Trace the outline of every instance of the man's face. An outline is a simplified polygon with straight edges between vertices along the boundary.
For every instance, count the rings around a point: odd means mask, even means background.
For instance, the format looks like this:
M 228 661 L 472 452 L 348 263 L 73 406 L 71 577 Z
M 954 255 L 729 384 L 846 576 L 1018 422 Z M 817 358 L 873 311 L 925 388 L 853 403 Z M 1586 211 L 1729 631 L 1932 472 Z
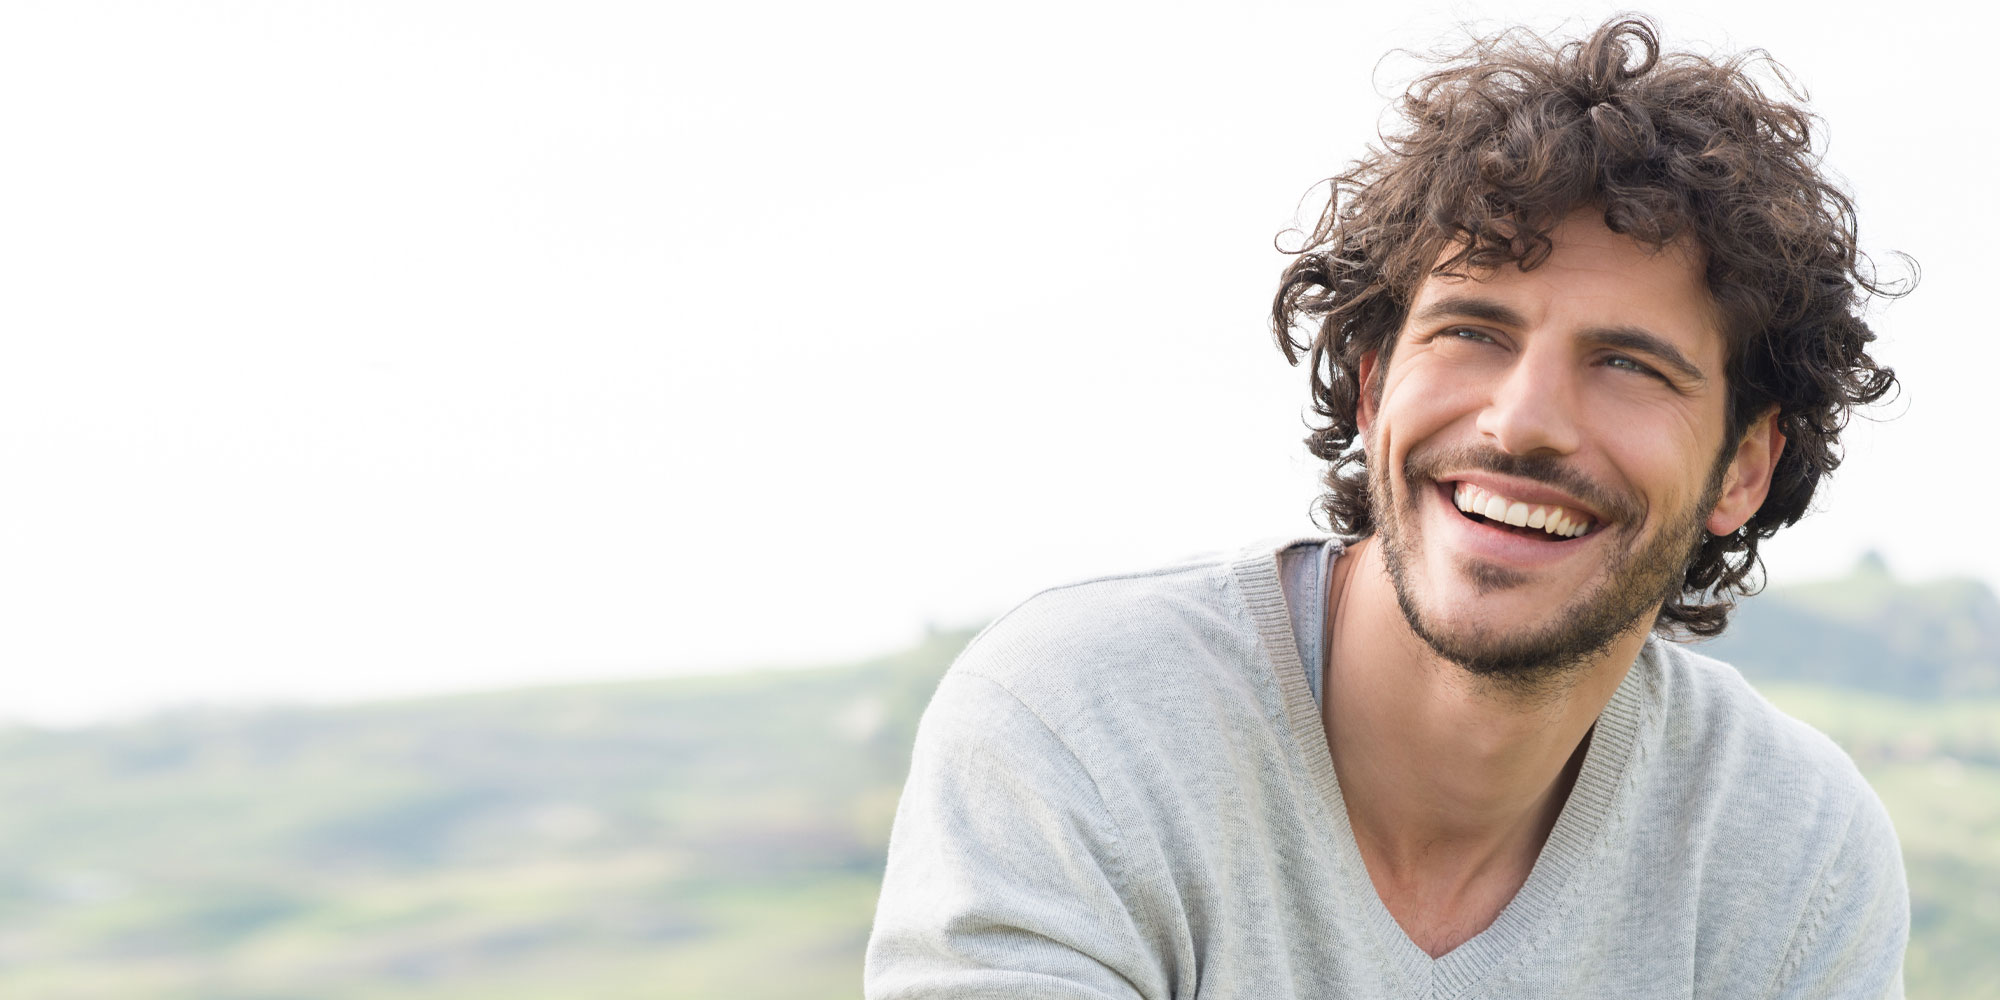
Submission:
M 1732 531 L 1761 503 L 1769 472 L 1744 456 L 1725 436 L 1724 344 L 1693 255 L 1678 246 L 1655 252 L 1606 228 L 1597 214 L 1579 210 L 1553 231 L 1554 252 L 1531 272 L 1506 264 L 1491 273 L 1429 277 L 1416 292 L 1386 373 L 1364 361 L 1361 377 L 1381 379 L 1379 403 L 1363 395 L 1371 494 L 1384 556 L 1408 624 L 1437 652 L 1477 673 L 1526 681 L 1549 675 L 1605 649 L 1620 636 L 1649 627 L 1662 601 L 1676 593 L 1703 530 Z M 1750 436 L 1781 447 L 1767 417 Z

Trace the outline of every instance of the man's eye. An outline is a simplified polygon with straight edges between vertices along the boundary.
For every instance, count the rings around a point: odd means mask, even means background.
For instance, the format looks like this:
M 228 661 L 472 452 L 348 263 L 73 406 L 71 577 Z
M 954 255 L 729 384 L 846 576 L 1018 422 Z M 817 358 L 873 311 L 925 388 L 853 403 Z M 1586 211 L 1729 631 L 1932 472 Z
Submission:
M 1492 342 L 1492 338 L 1479 330 L 1466 328 L 1454 328 L 1446 331 L 1443 336 L 1447 338 L 1464 340 L 1476 342 Z
M 1605 365 L 1657 378 L 1663 378 L 1658 371 L 1649 366 L 1628 357 L 1620 356 L 1614 356 L 1606 359 Z

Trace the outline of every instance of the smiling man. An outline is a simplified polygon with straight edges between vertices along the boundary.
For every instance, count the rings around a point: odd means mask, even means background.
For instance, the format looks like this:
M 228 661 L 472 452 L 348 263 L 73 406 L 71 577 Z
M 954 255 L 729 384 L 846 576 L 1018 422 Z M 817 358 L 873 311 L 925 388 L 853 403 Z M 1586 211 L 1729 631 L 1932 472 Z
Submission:
M 1881 805 L 1840 750 L 1759 698 L 1735 673 L 1675 640 L 1717 634 L 1755 565 L 1758 542 L 1799 518 L 1836 457 L 1846 414 L 1886 393 L 1894 377 L 1868 357 L 1862 296 L 1885 293 L 1859 266 L 1849 200 L 1819 174 L 1804 112 L 1765 95 L 1737 60 L 1662 53 L 1649 23 L 1623 20 L 1560 47 L 1521 32 L 1489 39 L 1417 82 L 1400 106 L 1406 129 L 1334 180 L 1332 200 L 1280 285 L 1273 324 L 1289 358 L 1309 357 L 1332 537 L 1047 590 L 990 626 L 952 667 L 925 716 L 895 829 L 867 970 L 870 997 L 1899 997 L 1909 912 L 1897 843 Z

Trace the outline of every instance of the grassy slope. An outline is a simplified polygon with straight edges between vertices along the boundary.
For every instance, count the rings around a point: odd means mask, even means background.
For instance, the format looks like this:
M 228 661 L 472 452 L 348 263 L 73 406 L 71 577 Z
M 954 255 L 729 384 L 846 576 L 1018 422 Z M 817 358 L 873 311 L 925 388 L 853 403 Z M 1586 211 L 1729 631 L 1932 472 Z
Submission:
M 11 998 L 606 997 L 800 997 L 852 995 L 890 818 L 916 717 L 936 677 L 967 636 L 943 635 L 903 655 L 848 668 L 527 691 L 323 711 L 181 718 L 77 733 L 0 732 L 0 970 L 0 996 Z
M 967 636 L 951 633 L 899 656 L 845 668 L 505 693 L 338 710 L 182 718 L 80 733 L 0 733 L 0 980 L 7 998 L 382 998 L 831 998 L 857 995 L 860 958 L 895 796 L 916 717 L 938 674 Z M 2000 937 L 2000 702 L 1917 703 L 1820 687 L 1765 685 L 1778 703 L 1837 737 L 1858 758 L 1896 817 L 1910 864 L 1916 928 L 1908 976 L 1911 996 L 2000 997 L 2000 962 L 1987 945 Z

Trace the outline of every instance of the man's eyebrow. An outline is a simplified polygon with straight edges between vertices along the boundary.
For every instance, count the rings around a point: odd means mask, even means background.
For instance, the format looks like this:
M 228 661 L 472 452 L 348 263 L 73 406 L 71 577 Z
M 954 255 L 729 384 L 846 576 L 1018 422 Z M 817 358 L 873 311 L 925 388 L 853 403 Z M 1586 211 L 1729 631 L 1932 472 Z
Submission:
M 1441 298 L 1429 304 L 1414 315 L 1413 319 L 1426 321 L 1451 316 L 1458 316 L 1512 326 L 1525 326 L 1525 320 L 1520 313 L 1501 303 L 1491 299 L 1467 295 L 1454 295 Z
M 1588 329 L 1584 337 L 1602 346 L 1646 355 L 1658 361 L 1680 379 L 1699 385 L 1706 385 L 1709 380 L 1706 374 L 1672 343 L 1649 330 L 1634 325 Z M 1416 312 L 1411 318 L 1420 322 L 1452 317 L 1460 317 L 1516 327 L 1526 326 L 1523 314 L 1500 302 L 1484 297 L 1468 295 L 1452 295 L 1437 299 Z

